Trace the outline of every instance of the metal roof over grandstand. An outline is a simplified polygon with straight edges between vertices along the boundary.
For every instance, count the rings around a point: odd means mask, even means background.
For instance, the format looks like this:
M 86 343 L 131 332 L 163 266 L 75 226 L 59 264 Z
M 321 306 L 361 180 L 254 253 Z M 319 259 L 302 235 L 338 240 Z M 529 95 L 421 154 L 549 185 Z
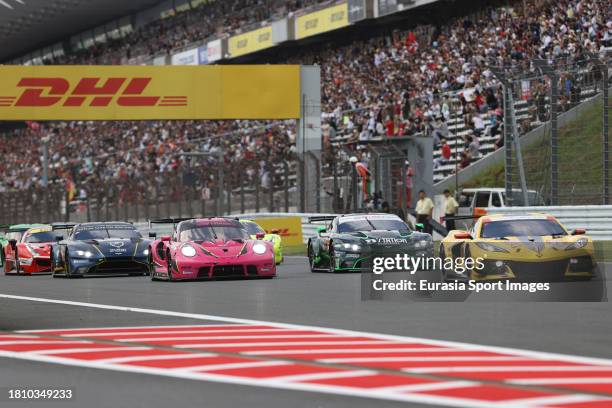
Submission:
M 70 36 L 117 18 L 122 17 L 151 6 L 161 2 L 158 0 L 10 0 L 0 0 L 0 61 L 14 58 L 37 49 L 65 39 Z

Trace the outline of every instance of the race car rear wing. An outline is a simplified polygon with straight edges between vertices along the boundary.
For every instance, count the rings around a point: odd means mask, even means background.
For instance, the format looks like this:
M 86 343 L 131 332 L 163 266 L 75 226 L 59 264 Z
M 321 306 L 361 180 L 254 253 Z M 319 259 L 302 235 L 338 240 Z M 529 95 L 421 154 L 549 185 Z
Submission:
M 71 229 L 78 224 L 75 223 L 53 223 L 51 224 L 52 230 L 60 230 Z
M 235 221 L 239 221 L 239 217 L 227 217 L 217 216 L 214 216 L 210 217 L 201 217 L 197 218 L 197 217 L 174 218 L 165 218 L 153 220 L 149 220 L 148 223 L 149 223 L 149 227 L 153 224 L 176 224 L 183 221 L 194 220 L 192 219 L 220 218 Z
M 191 217 L 184 217 L 182 218 L 165 218 L 152 220 L 148 220 L 149 225 L 154 224 L 175 224 L 180 222 L 190 220 L 195 218 Z
M 329 216 L 316 216 L 308 217 L 308 221 L 309 223 L 324 222 L 329 222 L 336 218 L 336 216 L 330 215 L 332 216 L 327 215 Z
M 3 224 L 5 225 L 0 225 L 0 231 L 5 232 L 24 232 L 30 229 L 29 227 L 15 228 L 11 228 L 11 225 L 9 224 Z

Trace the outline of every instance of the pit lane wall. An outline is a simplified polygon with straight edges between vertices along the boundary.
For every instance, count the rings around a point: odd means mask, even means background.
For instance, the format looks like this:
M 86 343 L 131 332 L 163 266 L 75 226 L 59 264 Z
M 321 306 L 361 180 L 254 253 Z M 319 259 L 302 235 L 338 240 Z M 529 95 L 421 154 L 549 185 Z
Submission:
M 592 237 L 595 241 L 612 241 L 612 205 L 585 205 L 583 206 L 544 206 L 522 207 L 507 207 L 503 208 L 493 207 L 485 209 L 488 214 L 526 215 L 532 213 L 546 213 L 555 216 L 567 229 L 582 228 L 586 229 L 588 235 Z

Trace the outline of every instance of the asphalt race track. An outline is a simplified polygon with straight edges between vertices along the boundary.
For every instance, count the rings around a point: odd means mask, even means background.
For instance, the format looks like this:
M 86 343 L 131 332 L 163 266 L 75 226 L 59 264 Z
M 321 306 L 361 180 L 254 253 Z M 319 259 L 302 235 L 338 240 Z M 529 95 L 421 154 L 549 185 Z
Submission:
M 378 407 L 463 406 L 486 407 L 612 407 L 612 364 L 610 346 L 612 335 L 612 307 L 609 303 L 547 302 L 469 302 L 451 303 L 425 302 L 361 301 L 361 275 L 308 273 L 306 258 L 289 256 L 279 270 L 279 277 L 272 280 L 198 282 L 151 282 L 148 277 L 82 279 L 53 279 L 49 276 L 0 276 L 0 407 L 50 406 L 55 407 L 236 407 L 249 406 L 286 407 Z M 42 402 L 8 401 L 8 388 L 71 388 L 75 397 L 68 401 Z

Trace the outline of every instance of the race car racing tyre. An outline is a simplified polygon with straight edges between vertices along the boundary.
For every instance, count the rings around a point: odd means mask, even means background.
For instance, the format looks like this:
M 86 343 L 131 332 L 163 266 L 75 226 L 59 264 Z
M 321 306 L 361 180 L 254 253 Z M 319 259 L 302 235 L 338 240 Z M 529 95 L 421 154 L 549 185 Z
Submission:
M 74 277 L 71 273 L 70 267 L 69 254 L 67 249 L 66 248 L 64 259 L 64 274 L 65 278 L 70 279 L 74 278 Z
M 152 281 L 156 281 L 158 280 L 156 276 L 155 275 L 155 267 L 154 262 L 152 257 L 152 253 L 149 253 L 148 259 L 147 260 L 148 274 L 151 278 Z
M 21 275 L 21 270 L 19 260 L 20 259 L 16 258 L 15 263 L 15 272 L 17 275 Z
M 441 243 L 440 246 L 438 256 L 442 261 L 441 276 L 442 282 L 447 282 L 447 272 L 445 267 L 444 266 L 446 256 L 445 255 L 445 251 L 444 247 Z
M 314 259 L 314 255 L 312 247 L 310 243 L 308 244 L 307 253 L 309 263 L 310 271 L 313 272 L 315 271 Z
M 330 273 L 334 273 L 336 272 L 335 265 L 335 252 L 333 247 L 333 243 L 330 242 L 329 257 L 329 271 Z
M 172 270 L 172 261 L 170 252 L 167 252 L 166 258 L 167 260 L 168 279 L 168 281 L 173 281 Z

